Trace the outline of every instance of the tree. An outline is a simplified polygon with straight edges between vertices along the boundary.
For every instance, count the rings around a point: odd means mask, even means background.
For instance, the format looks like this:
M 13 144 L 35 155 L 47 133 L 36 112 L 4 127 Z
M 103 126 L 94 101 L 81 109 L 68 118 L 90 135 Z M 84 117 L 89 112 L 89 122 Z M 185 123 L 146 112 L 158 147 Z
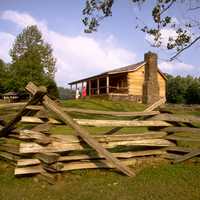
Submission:
M 59 93 L 59 95 L 60 99 L 64 100 L 69 99 L 73 99 L 75 95 L 75 91 L 68 88 L 60 87 L 58 87 Z
M 191 104 L 199 104 L 200 102 L 200 81 L 197 79 L 193 80 L 193 81 L 187 89 L 186 96 L 186 103 Z
M 12 59 L 12 63 L 10 69 L 10 73 L 13 77 L 8 85 L 10 86 L 13 91 L 23 92 L 25 87 L 29 81 L 32 81 L 39 85 L 44 85 L 48 86 L 48 84 L 52 84 L 55 74 L 56 69 L 55 66 L 56 61 L 52 54 L 52 50 L 51 46 L 43 41 L 41 32 L 38 30 L 37 26 L 29 26 L 23 30 L 17 37 L 14 44 L 12 50 L 11 48 L 10 54 Z M 56 84 L 53 85 L 56 87 Z
M 148 12 L 151 12 L 152 18 L 153 26 L 144 24 L 146 25 L 137 24 L 136 27 L 140 29 L 141 31 L 146 33 L 151 36 L 154 40 L 153 46 L 158 47 L 162 47 L 162 30 L 167 28 L 175 31 L 173 36 L 169 36 L 167 44 L 167 50 L 175 50 L 174 54 L 171 58 L 172 61 L 174 59 L 184 51 L 192 46 L 196 43 L 200 41 L 200 25 L 198 12 L 197 12 L 200 7 L 200 1 L 196 0 L 152 0 L 152 9 Z M 85 32 L 90 33 L 96 31 L 102 20 L 112 15 L 112 11 L 114 0 L 86 0 L 85 7 L 82 12 L 84 16 L 82 20 L 85 27 Z M 174 20 L 174 15 L 171 13 L 176 13 L 180 5 L 184 5 L 185 13 L 189 13 L 189 16 L 182 22 Z M 148 0 L 131 0 L 133 4 L 141 6 Z
M 3 60 L 0 59 L 0 94 L 3 93 L 4 93 L 4 84 L 5 78 L 4 80 L 6 72 L 5 71 L 5 62 L 4 64 Z
M 200 102 L 200 78 L 194 78 L 190 76 L 184 77 L 178 76 L 174 77 L 170 75 L 167 75 L 168 80 L 167 85 L 167 101 L 170 103 L 180 103 L 195 104 L 199 104 Z

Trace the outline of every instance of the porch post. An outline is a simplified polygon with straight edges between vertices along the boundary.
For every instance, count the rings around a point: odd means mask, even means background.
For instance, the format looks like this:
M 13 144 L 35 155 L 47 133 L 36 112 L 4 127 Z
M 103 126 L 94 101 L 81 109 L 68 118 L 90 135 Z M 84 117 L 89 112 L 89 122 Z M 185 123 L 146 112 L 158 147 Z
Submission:
M 101 94 L 100 93 L 99 84 L 99 78 L 97 78 L 97 95 Z
M 76 91 L 77 89 L 77 82 L 76 84 Z
M 109 94 L 109 75 L 107 75 L 106 80 L 106 93 Z
M 72 90 L 72 85 L 70 85 L 70 89 Z
M 91 80 L 88 81 L 89 85 L 89 90 L 88 93 L 89 91 L 89 96 L 91 96 Z

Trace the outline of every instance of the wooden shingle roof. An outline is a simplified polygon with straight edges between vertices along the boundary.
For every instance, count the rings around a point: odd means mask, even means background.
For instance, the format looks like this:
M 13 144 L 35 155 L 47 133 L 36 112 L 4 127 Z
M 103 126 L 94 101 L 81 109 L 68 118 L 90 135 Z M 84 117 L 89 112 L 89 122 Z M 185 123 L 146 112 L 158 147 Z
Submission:
M 134 71 L 145 64 L 145 62 L 143 61 L 135 64 L 133 64 L 123 67 L 108 71 L 104 72 L 105 73 L 98 74 L 94 76 L 91 76 L 86 78 L 71 82 L 68 84 L 70 85 L 78 83 L 89 80 L 90 79 L 91 79 L 102 76 L 111 74 L 124 73 L 132 71 Z

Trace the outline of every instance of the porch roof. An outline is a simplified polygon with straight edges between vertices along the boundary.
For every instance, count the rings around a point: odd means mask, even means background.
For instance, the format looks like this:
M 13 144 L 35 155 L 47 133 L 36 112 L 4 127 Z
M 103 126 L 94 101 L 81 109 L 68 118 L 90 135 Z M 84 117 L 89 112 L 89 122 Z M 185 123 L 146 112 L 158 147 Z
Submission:
M 135 64 L 133 64 L 123 67 L 108 71 L 92 76 L 82 79 L 78 80 L 68 83 L 70 85 L 71 85 L 82 82 L 92 79 L 103 76 L 107 75 L 116 74 L 129 72 L 134 71 L 139 68 L 143 66 L 146 63 L 143 61 Z

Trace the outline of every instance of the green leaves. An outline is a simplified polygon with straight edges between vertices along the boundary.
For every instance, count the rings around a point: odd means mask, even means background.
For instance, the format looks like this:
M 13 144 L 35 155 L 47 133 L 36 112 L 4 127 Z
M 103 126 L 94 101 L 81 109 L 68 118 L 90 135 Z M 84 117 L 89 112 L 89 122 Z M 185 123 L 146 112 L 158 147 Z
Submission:
M 105 17 L 112 16 L 112 6 L 114 2 L 114 0 L 86 0 L 85 7 L 82 11 L 82 13 L 85 17 L 82 20 L 83 23 L 85 27 L 84 31 L 86 32 L 84 33 L 91 33 L 95 31 L 97 31 L 97 27 L 98 27 L 100 23 Z
M 55 66 L 56 60 L 53 56 L 52 53 L 53 50 L 49 44 L 44 42 L 41 32 L 38 30 L 37 26 L 28 26 L 18 35 L 16 39 L 12 49 L 10 50 L 10 54 L 12 58 L 12 63 L 10 68 L 9 73 L 12 78 L 8 82 L 10 89 L 20 92 L 23 92 L 25 87 L 29 81 L 31 81 L 38 85 L 44 85 L 54 87 L 56 91 L 57 89 L 56 85 L 53 79 L 55 75 L 56 70 Z M 57 93 L 54 91 L 55 95 Z

